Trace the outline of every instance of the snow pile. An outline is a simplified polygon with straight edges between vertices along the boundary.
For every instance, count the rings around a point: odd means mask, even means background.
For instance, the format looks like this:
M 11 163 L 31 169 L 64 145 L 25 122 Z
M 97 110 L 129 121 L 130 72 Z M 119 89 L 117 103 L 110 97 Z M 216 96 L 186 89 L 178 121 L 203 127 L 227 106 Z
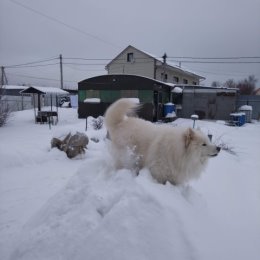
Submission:
M 196 120 L 200 119 L 199 118 L 199 116 L 195 114 L 193 114 L 192 116 L 191 114 L 191 119 Z
M 252 106 L 248 105 L 244 105 L 240 107 L 239 110 L 242 111 L 252 111 Z
M 100 103 L 101 102 L 100 98 L 86 98 L 84 101 L 84 103 Z
M 13 252 L 11 259 L 121 259 L 172 259 L 172 257 L 188 259 L 193 258 L 197 253 L 193 245 L 194 239 L 188 235 L 186 228 L 198 229 L 190 223 L 189 215 L 197 215 L 200 205 L 195 196 L 195 206 L 189 203 L 189 198 L 193 191 L 188 188 L 173 188 L 170 184 L 164 187 L 152 181 L 147 171 L 143 170 L 137 179 L 128 169 L 115 172 L 107 171 L 108 165 L 102 160 L 90 159 L 64 189 L 48 202 L 25 227 L 19 242 L 18 249 Z M 94 167 L 98 172 L 92 172 Z M 170 200 L 164 199 L 173 198 Z
M 237 259 L 258 259 L 260 255 L 259 243 L 260 239 L 260 179 L 259 172 L 260 164 L 258 159 L 260 148 L 259 123 L 248 124 L 240 128 L 229 127 L 220 121 L 215 123 L 197 120 L 197 124 L 205 132 L 212 132 L 214 142 L 223 142 L 235 146 L 237 157 L 223 151 L 217 157 L 210 160 L 209 166 L 201 179 L 187 186 L 179 187 L 168 184 L 162 185 L 155 182 L 146 168 L 137 176 L 128 169 L 114 170 L 105 128 L 94 132 L 89 121 L 87 134 L 90 140 L 94 138 L 100 142 L 90 141 L 85 155 L 73 160 L 68 159 L 65 154 L 55 149 L 50 149 L 50 141 L 53 136 L 60 136 L 71 131 L 85 131 L 86 121 L 77 119 L 76 109 L 60 109 L 59 124 L 50 130 L 47 125 L 35 125 L 33 121 L 33 111 L 15 112 L 14 120 L 4 128 L 0 128 L 1 141 L 0 152 L 0 236 L 0 259 L 50 260 L 64 259 L 109 259 L 113 260 L 130 259 L 199 259 Z M 192 120 L 177 119 L 174 124 L 192 126 Z
M 170 113 L 169 113 L 164 117 L 168 118 L 175 118 L 176 117 L 176 113 L 174 111 Z
M 183 92 L 183 89 L 179 87 L 175 86 L 172 90 L 172 91 L 170 92 L 179 94 Z

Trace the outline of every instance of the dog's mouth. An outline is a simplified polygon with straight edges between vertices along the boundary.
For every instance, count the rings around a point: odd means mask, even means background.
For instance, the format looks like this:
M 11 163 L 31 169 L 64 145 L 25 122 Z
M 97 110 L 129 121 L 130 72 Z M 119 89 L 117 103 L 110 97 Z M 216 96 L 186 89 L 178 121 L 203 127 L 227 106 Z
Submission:
M 208 156 L 212 157 L 216 157 L 218 154 L 217 152 L 216 154 L 210 155 Z
M 219 153 L 221 149 L 222 148 L 218 147 L 215 149 L 217 150 L 216 153 L 208 155 L 211 157 L 216 157 Z

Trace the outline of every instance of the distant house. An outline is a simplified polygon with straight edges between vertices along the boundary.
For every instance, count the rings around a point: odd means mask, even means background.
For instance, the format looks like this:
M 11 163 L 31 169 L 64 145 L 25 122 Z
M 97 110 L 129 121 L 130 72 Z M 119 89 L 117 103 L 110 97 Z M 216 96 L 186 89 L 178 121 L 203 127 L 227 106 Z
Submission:
M 0 91 L 1 100 L 7 103 L 10 110 L 13 111 L 17 111 L 27 109 L 29 109 L 33 107 L 32 100 L 30 96 L 31 95 L 21 95 L 20 92 L 21 91 L 27 88 L 27 86 L 9 85 L 3 85 Z
M 114 74 L 119 74 L 138 75 L 165 82 L 178 84 L 182 84 L 199 85 L 201 80 L 205 79 L 205 78 L 188 70 L 182 68 L 171 63 L 167 61 L 167 57 L 166 56 L 159 58 L 144 51 L 142 51 L 130 45 L 106 65 L 106 69 L 109 75 Z

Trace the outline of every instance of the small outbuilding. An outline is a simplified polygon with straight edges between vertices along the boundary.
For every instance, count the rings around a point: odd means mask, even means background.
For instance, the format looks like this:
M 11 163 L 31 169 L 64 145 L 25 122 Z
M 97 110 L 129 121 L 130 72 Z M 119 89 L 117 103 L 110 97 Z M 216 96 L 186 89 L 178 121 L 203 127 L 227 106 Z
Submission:
M 50 87 L 39 87 L 31 86 L 27 88 L 26 88 L 20 92 L 21 95 L 26 94 L 30 94 L 32 95 L 34 108 L 35 120 L 36 123 L 53 123 L 57 123 L 58 121 L 58 96 L 64 95 L 68 95 L 70 93 L 68 92 L 58 88 Z M 46 97 L 49 98 L 50 103 L 48 108 L 47 109 L 42 107 L 42 97 Z M 37 97 L 36 99 L 34 98 Z
M 173 85 L 172 92 L 172 101 L 175 105 L 177 110 L 177 117 L 189 118 L 193 114 L 199 115 L 199 119 L 228 120 L 231 113 L 236 111 L 237 100 L 238 94 L 238 89 L 232 88 L 223 88 L 209 87 L 194 85 Z
M 142 106 L 139 112 L 139 116 L 147 120 L 154 121 L 162 119 L 163 115 L 163 104 L 169 102 L 171 97 L 171 86 L 166 83 L 142 76 L 121 74 L 114 75 L 104 75 L 91 78 L 82 81 L 78 83 L 78 89 L 79 101 L 78 114 L 79 118 L 85 118 L 89 116 L 97 117 L 104 114 L 108 106 L 119 98 L 138 98 Z

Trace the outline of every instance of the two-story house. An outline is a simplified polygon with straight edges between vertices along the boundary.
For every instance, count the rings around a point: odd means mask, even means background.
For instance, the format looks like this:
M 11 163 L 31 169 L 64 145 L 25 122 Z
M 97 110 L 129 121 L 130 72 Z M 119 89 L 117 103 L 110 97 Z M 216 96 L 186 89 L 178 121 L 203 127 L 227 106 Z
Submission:
M 170 83 L 179 84 L 199 85 L 201 80 L 204 80 L 205 78 L 192 72 L 175 65 L 169 62 L 168 63 L 166 53 L 162 58 L 158 58 L 146 52 L 140 50 L 130 45 L 126 48 L 111 61 L 106 65 L 106 69 L 109 75 L 112 74 L 120 74 L 137 75 L 142 76 L 161 81 Z

